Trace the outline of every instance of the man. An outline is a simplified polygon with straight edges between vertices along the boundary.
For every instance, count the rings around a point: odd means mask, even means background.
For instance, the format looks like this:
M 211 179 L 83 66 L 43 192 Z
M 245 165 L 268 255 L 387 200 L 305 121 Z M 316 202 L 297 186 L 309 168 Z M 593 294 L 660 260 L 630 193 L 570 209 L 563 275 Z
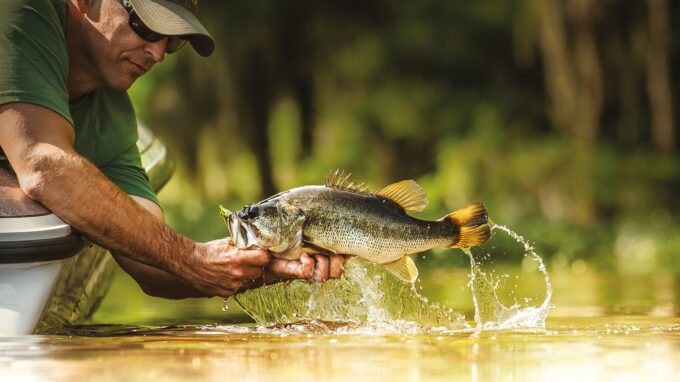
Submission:
M 317 254 L 305 255 L 298 261 L 288 261 L 271 257 L 268 252 L 257 248 L 239 249 L 234 247 L 230 239 L 196 243 L 174 232 L 163 223 L 163 215 L 143 169 L 136 146 L 137 134 L 134 112 L 126 91 L 134 81 L 164 59 L 164 54 L 178 51 L 187 40 L 200 55 L 209 56 L 214 48 L 213 39 L 194 15 L 197 0 L 1 0 L 0 8 L 0 145 L 16 173 L 22 190 L 27 196 L 45 206 L 88 238 L 111 251 L 119 265 L 133 277 L 147 294 L 170 298 L 210 296 L 229 296 L 246 288 L 290 278 L 313 278 L 318 281 L 341 276 L 344 258 L 340 256 L 328 258 Z

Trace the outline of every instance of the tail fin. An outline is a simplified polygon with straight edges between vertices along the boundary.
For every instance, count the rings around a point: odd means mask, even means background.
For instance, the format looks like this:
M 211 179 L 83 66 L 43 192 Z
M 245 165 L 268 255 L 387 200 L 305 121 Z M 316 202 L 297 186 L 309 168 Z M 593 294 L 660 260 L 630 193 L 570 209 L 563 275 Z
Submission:
M 448 220 L 455 226 L 459 228 L 459 233 L 456 242 L 448 247 L 453 248 L 470 247 L 483 244 L 490 239 L 490 229 L 487 211 L 482 203 L 473 203 L 444 217 L 443 220 Z

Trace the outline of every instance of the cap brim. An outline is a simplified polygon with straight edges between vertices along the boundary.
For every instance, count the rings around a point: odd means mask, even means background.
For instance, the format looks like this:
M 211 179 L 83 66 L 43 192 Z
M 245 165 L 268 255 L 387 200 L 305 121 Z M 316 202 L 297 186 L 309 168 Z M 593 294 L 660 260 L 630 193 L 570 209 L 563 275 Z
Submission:
M 210 55 L 214 50 L 214 41 L 212 37 L 195 16 L 193 13 L 181 5 L 170 1 L 158 0 L 128 0 L 141 20 L 145 24 L 152 30 L 158 33 L 170 36 L 185 36 L 194 48 L 200 55 L 205 57 Z

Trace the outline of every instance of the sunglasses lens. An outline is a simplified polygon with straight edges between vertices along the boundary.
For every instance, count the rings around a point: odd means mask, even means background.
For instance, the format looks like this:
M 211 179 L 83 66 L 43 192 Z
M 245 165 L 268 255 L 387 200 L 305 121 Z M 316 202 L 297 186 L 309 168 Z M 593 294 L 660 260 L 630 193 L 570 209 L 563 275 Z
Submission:
M 163 35 L 155 32 L 147 27 L 139 18 L 136 14 L 131 14 L 129 24 L 134 31 L 144 40 L 150 42 L 156 42 L 166 37 Z
M 122 2 L 124 7 L 129 14 L 129 25 L 139 37 L 148 42 L 157 42 L 167 37 L 168 39 L 166 50 L 167 53 L 173 53 L 177 51 L 186 43 L 186 39 L 176 36 L 168 36 L 161 34 L 155 32 L 143 23 L 130 4 L 128 0 Z

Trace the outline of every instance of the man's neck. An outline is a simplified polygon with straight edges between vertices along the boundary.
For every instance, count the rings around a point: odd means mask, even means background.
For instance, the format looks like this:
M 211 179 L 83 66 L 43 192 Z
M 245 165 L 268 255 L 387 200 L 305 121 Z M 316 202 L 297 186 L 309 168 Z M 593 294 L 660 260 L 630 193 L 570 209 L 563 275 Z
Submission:
M 77 99 L 103 85 L 90 58 L 87 45 L 87 31 L 85 27 L 87 22 L 71 0 L 66 0 L 67 10 L 66 35 L 69 67 L 66 81 L 67 89 L 69 93 L 69 102 Z

